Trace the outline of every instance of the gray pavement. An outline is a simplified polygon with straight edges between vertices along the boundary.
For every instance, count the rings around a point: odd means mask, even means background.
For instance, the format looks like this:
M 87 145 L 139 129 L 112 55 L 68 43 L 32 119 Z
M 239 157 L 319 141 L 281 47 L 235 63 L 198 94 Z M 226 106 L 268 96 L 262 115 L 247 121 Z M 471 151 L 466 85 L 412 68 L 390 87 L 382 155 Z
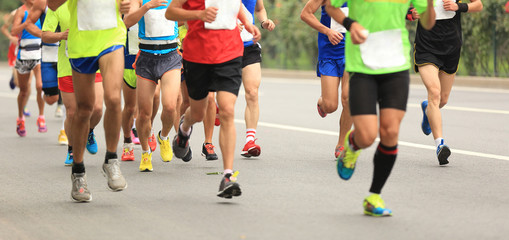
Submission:
M 235 169 L 240 171 L 239 180 L 244 194 L 230 201 L 215 196 L 221 177 L 206 172 L 222 171 L 221 161 L 206 162 L 200 154 L 203 133 L 201 124 L 196 124 L 191 141 L 193 160 L 187 164 L 176 158 L 167 164 L 159 160 L 159 146 L 153 156 L 154 173 L 138 173 L 141 150 L 138 145 L 135 149 L 136 162 L 122 163 L 121 168 L 130 186 L 123 192 L 110 192 L 107 188 L 106 180 L 99 171 L 104 157 L 104 136 L 101 124 L 96 130 L 99 147 L 98 155 L 85 154 L 86 168 L 93 201 L 89 203 L 75 203 L 70 200 L 70 168 L 63 165 L 67 148 L 56 143 L 62 120 L 54 117 L 55 106 L 46 106 L 48 133 L 38 133 L 36 129 L 36 117 L 27 118 L 27 137 L 19 138 L 15 131 L 16 103 L 17 91 L 8 90 L 9 69 L 0 64 L 0 108 L 4 109 L 0 119 L 0 149 L 2 153 L 0 172 L 0 239 L 507 239 L 509 224 L 505 217 L 509 214 L 509 155 L 506 151 L 509 147 L 509 90 L 454 87 L 447 109 L 442 110 L 445 138 L 453 152 L 448 166 L 439 167 L 433 149 L 433 139 L 422 134 L 420 130 L 421 112 L 418 104 L 427 94 L 421 85 L 412 85 L 407 113 L 401 127 L 400 146 L 397 163 L 383 191 L 383 196 L 387 206 L 393 210 L 395 216 L 386 218 L 373 218 L 362 215 L 362 199 L 367 196 L 372 174 L 372 157 L 376 146 L 372 146 L 361 153 L 355 174 L 350 181 L 342 181 L 336 174 L 333 153 L 337 138 L 339 111 L 322 119 L 316 112 L 316 100 L 320 93 L 319 81 L 265 76 L 260 89 L 260 101 L 261 113 L 257 136 L 263 152 L 259 158 L 246 159 L 239 155 L 244 141 L 243 109 L 246 105 L 242 91 L 236 106 L 237 144 L 235 156 Z M 36 102 L 33 95 L 28 106 L 33 115 L 37 114 Z M 218 146 L 218 128 L 215 128 L 214 144 Z M 155 130 L 160 129 L 160 120 L 156 117 Z

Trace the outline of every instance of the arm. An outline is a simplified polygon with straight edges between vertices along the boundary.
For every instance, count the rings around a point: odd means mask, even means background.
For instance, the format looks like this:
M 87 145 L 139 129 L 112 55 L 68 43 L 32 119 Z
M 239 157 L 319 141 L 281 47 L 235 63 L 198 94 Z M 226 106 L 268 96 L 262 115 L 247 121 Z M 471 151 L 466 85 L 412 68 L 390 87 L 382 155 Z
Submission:
M 16 12 L 14 16 L 11 31 L 11 35 L 16 36 L 20 34 L 26 26 L 26 22 L 22 24 L 22 20 L 24 16 L 24 12 L 20 7 Z
M 244 28 L 250 33 L 253 35 L 253 42 L 255 43 L 259 41 L 261 37 L 261 34 L 258 28 L 252 24 L 253 23 L 249 21 L 247 16 L 243 9 L 242 4 L 241 5 L 239 9 L 238 19 L 244 24 Z
M 59 7 L 67 1 L 68 0 L 47 0 L 47 2 L 48 6 L 51 10 L 56 11 L 58 7 Z
M 452 11 L 469 12 L 478 12 L 482 11 L 483 7 L 481 0 L 470 0 L 470 3 L 466 4 L 466 3 L 457 3 L 453 0 L 448 0 L 444 1 L 444 9 L 448 11 Z M 464 8 L 460 9 L 460 5 L 461 5 L 464 4 Z
M 342 11 L 338 8 L 333 7 L 331 4 L 330 0 L 327 0 L 326 6 L 326 10 L 330 17 L 347 28 L 347 29 L 350 33 L 350 36 L 352 43 L 356 44 L 360 44 L 367 40 L 367 30 L 361 25 L 357 22 L 352 19 L 346 17 Z M 432 0 L 427 0 L 430 1 Z
M 306 23 L 311 27 L 319 32 L 328 36 L 329 40 L 333 45 L 337 45 L 344 38 L 341 34 L 329 28 L 324 25 L 316 18 L 314 14 L 325 2 L 324 0 L 309 0 L 303 9 L 300 16 L 302 21 Z
M 214 7 L 210 7 L 204 10 L 187 10 L 182 8 L 183 4 L 188 0 L 173 0 L 168 7 L 166 11 L 165 16 L 168 20 L 177 21 L 200 20 L 210 23 L 215 20 L 217 14 L 218 8 Z
M 274 30 L 275 26 L 274 22 L 270 19 L 268 19 L 267 13 L 265 8 L 264 7 L 263 0 L 257 0 L 257 2 L 255 6 L 255 14 L 260 22 L 261 22 L 261 27 L 270 31 Z
M 46 43 L 55 43 L 62 40 L 67 40 L 69 31 L 67 28 L 67 30 L 63 32 L 59 32 L 43 31 L 42 34 L 42 41 Z
M 37 21 L 45 10 L 46 8 L 46 0 L 35 0 L 31 8 L 30 8 L 27 20 L 33 23 L 37 22 Z
M 11 43 L 16 43 L 18 42 L 18 38 L 15 36 L 11 35 L 9 28 L 12 24 L 13 16 L 10 14 L 6 14 L 4 17 L 4 23 L 1 28 L 1 32 L 8 38 Z
M 426 11 L 421 14 L 420 15 L 420 21 L 419 21 L 423 28 L 427 30 L 431 30 L 435 23 L 435 13 L 433 5 L 433 0 L 427 0 L 427 6 Z

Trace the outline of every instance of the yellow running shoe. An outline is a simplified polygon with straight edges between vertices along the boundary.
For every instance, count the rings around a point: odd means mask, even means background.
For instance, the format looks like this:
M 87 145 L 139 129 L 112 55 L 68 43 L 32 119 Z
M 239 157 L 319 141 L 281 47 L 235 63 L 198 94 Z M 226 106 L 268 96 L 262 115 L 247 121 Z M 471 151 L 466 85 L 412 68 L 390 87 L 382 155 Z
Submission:
M 160 145 L 160 152 L 161 158 L 163 162 L 169 162 L 171 161 L 173 157 L 173 153 L 172 148 L 169 141 L 169 138 L 165 139 L 167 140 L 162 140 L 161 137 L 161 132 L 160 130 L 157 136 L 157 140 Z
M 345 137 L 344 150 L 338 157 L 337 160 L 337 171 L 340 178 L 345 180 L 349 180 L 353 174 L 355 169 L 357 159 L 361 152 L 361 150 L 354 151 L 354 150 L 350 148 L 349 137 L 352 131 L 353 130 L 350 130 Z
M 68 143 L 68 139 L 66 135 L 65 130 L 60 130 L 60 132 L 58 138 L 58 143 L 62 145 L 67 145 Z
M 152 164 L 151 162 L 152 152 L 144 152 L 146 153 L 142 153 L 142 155 L 139 170 L 140 168 L 140 172 L 152 172 L 153 170 Z
M 386 216 L 392 216 L 392 211 L 389 209 L 385 208 L 385 204 L 383 200 L 380 196 L 379 194 L 372 194 L 366 198 L 365 199 L 363 203 L 364 210 L 364 214 L 377 217 Z

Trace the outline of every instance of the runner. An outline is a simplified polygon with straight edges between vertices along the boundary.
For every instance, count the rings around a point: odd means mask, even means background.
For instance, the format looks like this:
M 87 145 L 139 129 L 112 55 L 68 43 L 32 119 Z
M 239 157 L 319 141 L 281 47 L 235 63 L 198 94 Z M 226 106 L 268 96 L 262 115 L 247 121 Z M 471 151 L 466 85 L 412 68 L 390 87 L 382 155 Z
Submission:
M 345 135 L 351 129 L 352 123 L 348 101 L 348 83 L 349 79 L 348 74 L 345 70 L 345 62 L 344 51 L 346 28 L 330 18 L 325 9 L 326 0 L 309 0 L 301 12 L 301 19 L 314 29 L 318 31 L 318 51 L 317 76 L 321 78 L 321 96 L 318 100 L 317 107 L 319 115 L 323 118 L 328 114 L 335 112 L 338 107 L 338 89 L 341 83 L 341 98 L 342 110 L 339 122 L 339 138 L 334 152 L 335 160 L 339 157 L 344 150 Z M 321 6 L 321 19 L 319 22 L 314 14 Z M 348 15 L 348 8 L 345 3 L 341 8 L 346 17 Z
M 461 13 L 468 12 L 478 12 L 482 10 L 483 6 L 481 0 L 471 0 L 469 4 L 450 0 L 435 0 L 436 24 L 429 32 L 418 25 L 415 39 L 414 70 L 419 73 L 428 93 L 428 99 L 421 102 L 423 117 L 421 128 L 425 135 L 432 133 L 435 141 L 436 149 L 436 154 L 440 165 L 444 165 L 449 163 L 448 159 L 451 153 L 450 148 L 446 145 L 443 137 L 442 120 L 440 109 L 447 103 L 458 67 L 462 43 L 461 22 Z
M 28 21 L 27 22 L 28 13 L 27 9 L 30 9 L 33 3 L 33 0 L 28 0 L 24 6 L 16 11 L 13 22 L 11 33 L 13 36 L 21 34 L 18 53 L 15 67 L 17 71 L 18 81 L 18 85 L 20 89 L 18 96 L 18 108 L 17 131 L 18 135 L 22 137 L 26 136 L 25 124 L 25 120 L 23 112 L 28 100 L 30 92 L 30 82 L 31 84 L 30 72 L 33 70 L 36 80 L 37 102 L 39 110 L 39 116 L 37 120 L 38 131 L 42 133 L 47 132 L 47 129 L 44 114 L 44 101 L 42 95 L 42 86 L 40 61 L 41 57 L 41 28 L 41 24 L 39 20 L 35 25 Z
M 9 28 L 12 26 L 13 19 L 16 12 L 16 10 L 13 10 L 12 12 L 4 15 L 3 18 L 4 23 L 1 28 L 1 31 L 4 35 L 9 41 L 9 45 L 7 58 L 9 67 L 13 68 L 12 69 L 12 74 L 11 78 L 9 82 L 9 86 L 13 91 L 15 87 L 16 87 L 18 83 L 17 78 L 16 71 L 14 67 L 15 65 L 17 54 L 16 55 L 17 49 L 17 47 L 19 39 L 17 36 L 11 35 Z
M 42 41 L 48 43 L 54 43 L 60 41 L 60 46 L 58 50 L 58 72 L 59 88 L 61 92 L 66 111 L 66 116 L 64 122 L 64 128 L 67 135 L 68 147 L 67 156 L 64 165 L 71 166 L 73 162 L 73 136 L 71 128 L 76 111 L 76 97 L 74 93 L 72 73 L 72 69 L 66 53 L 67 40 L 70 26 L 70 15 L 67 2 L 56 11 L 48 10 L 42 30 Z M 101 119 L 103 111 L 103 100 L 102 77 L 100 73 L 96 73 L 95 83 L 95 87 L 96 100 L 94 104 L 94 109 L 90 121 L 90 128 L 89 136 L 86 147 L 89 152 L 93 154 L 97 153 L 97 144 L 93 134 L 93 130 L 99 123 Z M 93 135 L 90 136 L 90 131 Z
M 219 140 L 223 159 L 224 172 L 217 196 L 227 198 L 241 195 L 240 187 L 236 180 L 236 176 L 233 172 L 233 165 L 235 146 L 234 106 L 241 83 L 241 70 L 243 46 L 237 26 L 237 18 L 241 20 L 247 30 L 254 35 L 253 39 L 254 43 L 260 39 L 260 32 L 248 19 L 241 7 L 241 0 L 225 1 L 213 1 L 207 2 L 208 8 L 205 7 L 205 0 L 173 0 L 167 10 L 165 16 L 169 19 L 175 21 L 186 21 L 189 27 L 184 44 L 184 66 L 186 83 L 190 99 L 190 106 L 182 116 L 178 132 L 173 141 L 173 150 L 176 157 L 181 159 L 190 153 L 189 141 L 193 124 L 203 120 L 207 108 L 209 92 L 218 92 L 216 96 L 220 111 L 220 119 L 221 123 Z
M 120 163 L 117 156 L 117 148 L 121 122 L 121 88 L 124 63 L 123 52 L 127 32 L 120 15 L 129 12 L 129 1 L 118 2 L 114 0 L 69 0 L 68 5 L 71 17 L 68 39 L 68 53 L 73 71 L 73 81 L 77 105 L 76 114 L 72 124 L 74 162 L 72 168 L 72 181 L 73 185 L 71 195 L 75 201 L 85 202 L 92 200 L 92 195 L 88 189 L 83 156 L 89 130 L 89 126 L 95 100 L 95 74 L 98 69 L 102 69 L 104 95 L 106 110 L 104 116 L 104 128 L 106 139 L 106 155 L 102 169 L 108 180 L 108 187 L 114 191 L 120 191 L 126 188 L 127 184 L 120 170 Z M 49 7 L 54 10 L 66 1 L 64 0 L 48 0 Z
M 261 82 L 261 44 L 252 42 L 252 35 L 243 30 L 241 35 L 244 43 L 244 50 L 242 62 L 242 78 L 245 92 L 246 106 L 245 112 L 246 134 L 246 142 L 240 154 L 245 157 L 256 157 L 260 155 L 261 151 L 260 146 L 255 143 L 256 139 L 255 137 L 259 116 L 258 90 Z M 256 15 L 260 23 L 261 28 L 273 31 L 275 27 L 275 25 L 272 20 L 268 19 L 266 11 L 263 4 L 263 0 L 242 0 L 244 10 L 250 22 L 254 24 L 254 15 Z
M 160 82 L 162 109 L 161 117 L 162 127 L 157 136 L 158 141 L 160 145 L 160 155 L 163 162 L 170 162 L 173 157 L 173 153 L 170 144 L 168 135 L 172 127 L 176 115 L 177 101 L 180 88 L 180 79 L 181 57 L 177 50 L 178 48 L 178 24 L 174 21 L 170 21 L 165 18 L 164 14 L 168 6 L 168 2 L 164 0 L 132 0 L 130 13 L 126 15 L 124 20 L 128 28 L 138 22 L 139 26 L 140 50 L 135 63 L 137 79 L 137 94 L 138 114 L 137 129 L 142 149 L 142 153 L 140 165 L 140 171 L 145 172 L 153 172 L 152 162 L 151 164 L 152 152 L 148 145 L 148 139 L 150 136 L 152 125 L 150 120 L 153 114 L 154 97 L 153 96 L 159 82 Z
M 380 142 L 374 155 L 374 172 L 369 196 L 363 201 L 364 213 L 373 216 L 387 216 L 392 215 L 392 211 L 386 208 L 384 202 L 380 196 L 381 191 L 389 176 L 396 159 L 399 130 L 400 123 L 405 113 L 409 89 L 409 73 L 410 63 L 408 33 L 405 27 L 405 16 L 411 2 L 421 15 L 421 23 L 425 29 L 430 29 L 434 23 L 433 0 L 412 0 L 403 4 L 399 2 L 369 2 L 361 0 L 348 0 L 349 18 L 339 8 L 346 0 L 332 0 L 333 8 L 329 2 L 326 7 L 327 13 L 336 21 L 344 26 L 348 31 L 346 43 L 346 71 L 351 72 L 349 102 L 354 128 L 348 132 L 345 138 L 345 151 L 339 157 L 337 163 L 337 170 L 340 177 L 345 180 L 350 179 L 355 169 L 355 165 L 361 150 L 372 145 L 379 132 L 380 136 Z M 377 101 L 380 109 L 380 118 L 377 117 Z

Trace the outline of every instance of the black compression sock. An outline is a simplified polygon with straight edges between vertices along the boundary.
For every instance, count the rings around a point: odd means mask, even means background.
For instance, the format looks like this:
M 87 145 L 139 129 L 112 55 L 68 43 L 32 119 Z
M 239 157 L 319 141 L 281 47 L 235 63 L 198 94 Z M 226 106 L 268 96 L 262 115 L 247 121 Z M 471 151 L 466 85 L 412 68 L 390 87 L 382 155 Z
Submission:
M 81 163 L 73 163 L 72 167 L 72 171 L 73 175 L 75 173 L 85 173 L 85 167 L 83 162 Z
M 395 162 L 398 150 L 397 145 L 392 147 L 386 147 L 380 143 L 378 146 L 374 156 L 374 172 L 370 192 L 380 194 L 383 187 L 391 172 Z
M 108 160 L 111 159 L 117 159 L 118 157 L 116 152 L 108 152 L 107 150 L 105 157 L 105 161 L 104 163 L 108 164 Z
M 125 137 L 124 139 L 124 143 L 132 143 L 132 141 L 131 137 Z

